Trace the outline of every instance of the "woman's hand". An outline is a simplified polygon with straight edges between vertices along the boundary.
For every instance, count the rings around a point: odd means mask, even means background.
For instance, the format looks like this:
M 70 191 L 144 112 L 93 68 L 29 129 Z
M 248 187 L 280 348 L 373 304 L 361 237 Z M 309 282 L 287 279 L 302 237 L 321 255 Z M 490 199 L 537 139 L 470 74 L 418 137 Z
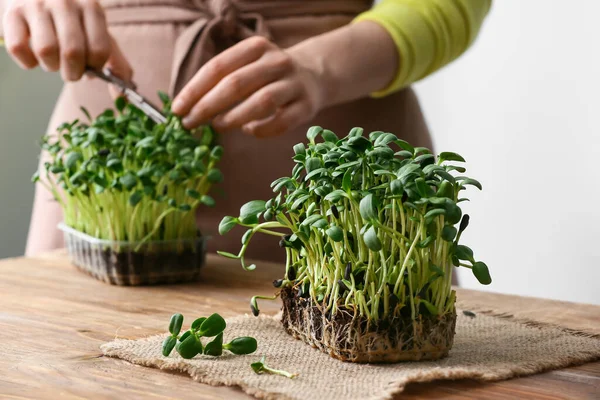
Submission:
M 384 28 L 373 22 L 365 21 L 348 25 L 306 40 L 288 49 L 281 49 L 262 37 L 255 37 L 244 40 L 220 54 L 204 65 L 173 101 L 172 110 L 183 117 L 184 126 L 191 128 L 210 121 L 217 131 L 227 131 L 237 128 L 248 134 L 264 137 L 282 134 L 312 119 L 321 110 L 326 107 L 364 97 L 387 86 L 394 77 L 400 62 L 397 49 L 391 37 Z
M 245 133 L 261 137 L 266 137 L 280 134 L 312 119 L 321 108 L 323 103 L 317 71 L 297 59 L 292 52 L 281 49 L 263 37 L 253 37 L 242 41 L 207 62 L 174 99 L 171 109 L 177 114 L 183 116 L 184 127 L 191 128 L 210 121 L 215 129 L 221 132 L 240 129 Z
M 82 77 L 86 66 L 101 68 L 108 64 L 114 73 L 124 79 L 129 80 L 132 74 L 131 67 L 108 32 L 104 11 L 96 0 L 9 0 L 3 19 L 5 44 L 8 52 L 18 65 L 25 69 L 35 68 L 38 64 L 47 71 L 60 71 L 64 81 L 76 81 Z

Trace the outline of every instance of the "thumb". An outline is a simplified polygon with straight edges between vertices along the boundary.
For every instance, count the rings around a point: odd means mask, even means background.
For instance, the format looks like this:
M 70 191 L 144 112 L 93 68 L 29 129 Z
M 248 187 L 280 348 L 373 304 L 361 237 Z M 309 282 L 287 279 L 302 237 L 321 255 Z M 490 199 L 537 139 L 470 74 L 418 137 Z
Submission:
M 119 78 L 127 82 L 132 82 L 133 70 L 131 66 L 118 45 L 115 40 L 111 36 L 111 54 L 105 66 L 110 69 L 113 74 Z M 122 95 L 121 90 L 113 85 L 109 85 L 109 90 L 113 98 L 116 98 Z

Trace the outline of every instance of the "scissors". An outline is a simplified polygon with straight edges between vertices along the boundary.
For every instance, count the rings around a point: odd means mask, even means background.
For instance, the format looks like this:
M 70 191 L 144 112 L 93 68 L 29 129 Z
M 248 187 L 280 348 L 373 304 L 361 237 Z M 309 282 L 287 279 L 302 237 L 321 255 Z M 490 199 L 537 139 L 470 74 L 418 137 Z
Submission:
M 109 69 L 98 70 L 87 66 L 85 71 L 101 79 L 118 87 L 129 102 L 140 109 L 151 119 L 157 123 L 166 123 L 167 119 L 164 114 L 155 107 L 151 102 L 146 99 L 135 90 L 136 88 L 134 84 L 129 82 L 126 82 L 114 75 L 112 73 Z
M 85 71 L 101 79 L 118 87 L 129 102 L 140 109 L 151 119 L 157 123 L 166 123 L 167 119 L 162 112 L 149 101 L 137 92 L 134 84 L 126 82 L 114 75 L 112 73 L 109 69 L 98 70 L 87 66 Z M 4 38 L 0 35 L 0 47 L 4 47 L 5 43 Z

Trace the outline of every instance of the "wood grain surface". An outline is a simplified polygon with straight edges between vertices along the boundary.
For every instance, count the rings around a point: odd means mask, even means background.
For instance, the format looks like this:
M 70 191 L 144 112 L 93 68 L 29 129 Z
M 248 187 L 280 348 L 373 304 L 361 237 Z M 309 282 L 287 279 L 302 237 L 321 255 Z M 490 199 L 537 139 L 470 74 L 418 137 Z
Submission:
M 100 345 L 115 338 L 137 338 L 164 332 L 170 315 L 175 311 L 191 317 L 219 311 L 225 317 L 248 312 L 248 299 L 255 294 L 271 294 L 273 290 L 270 282 L 281 275 L 281 266 L 260 263 L 256 271 L 247 272 L 230 260 L 210 256 L 201 281 L 193 284 L 147 287 L 115 287 L 96 281 L 72 267 L 63 250 L 37 258 L 21 258 L 0 260 L 0 399 L 163 399 L 171 398 L 200 399 L 250 399 L 236 388 L 214 387 L 196 383 L 187 376 L 134 365 L 120 360 L 103 357 L 98 349 Z M 483 383 L 472 381 L 443 381 L 421 384 L 410 384 L 399 399 L 512 399 L 516 398 L 539 399 L 600 399 L 600 361 L 580 366 L 528 377 L 493 383 Z M 600 307 L 559 302 L 553 305 L 567 314 L 566 323 L 575 329 L 600 328 Z M 460 301 L 471 299 L 483 310 L 501 300 L 506 306 L 506 313 L 511 313 L 510 301 L 521 304 L 521 309 L 511 311 L 527 319 L 526 301 L 512 296 L 493 295 L 475 291 L 459 290 Z M 262 312 L 276 313 L 279 303 L 262 301 Z M 562 323 L 561 319 L 551 315 L 549 322 Z M 535 307 L 541 307 L 544 303 L 534 302 Z

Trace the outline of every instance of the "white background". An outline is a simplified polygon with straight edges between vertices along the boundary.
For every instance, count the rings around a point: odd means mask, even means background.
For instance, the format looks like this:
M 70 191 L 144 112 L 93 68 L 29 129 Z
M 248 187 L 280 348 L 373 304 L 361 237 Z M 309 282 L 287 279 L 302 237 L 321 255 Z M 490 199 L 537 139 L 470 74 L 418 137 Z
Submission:
M 464 235 L 465 243 L 473 248 L 476 256 L 486 261 L 492 273 L 493 281 L 487 290 L 600 304 L 600 58 L 597 40 L 600 36 L 600 25 L 596 22 L 600 11 L 600 3 L 580 0 L 571 2 L 496 0 L 475 44 L 461 59 L 416 85 L 438 150 L 453 150 L 462 154 L 468 162 L 468 174 L 480 180 L 485 188 L 480 194 L 474 189 L 468 191 L 472 201 L 466 206 L 471 216 L 471 225 Z M 481 288 L 467 269 L 460 271 L 461 284 L 470 288 Z
M 477 41 L 465 55 L 451 65 L 416 85 L 435 140 L 436 150 L 458 151 L 468 160 L 468 173 L 483 183 L 485 191 L 468 190 L 472 202 L 464 206 L 471 215 L 471 225 L 464 236 L 464 242 L 473 248 L 477 257 L 488 262 L 494 281 L 486 290 L 600 304 L 600 181 L 599 177 L 600 113 L 600 58 L 598 51 L 600 3 L 580 0 L 571 2 L 496 0 Z M 16 256 L 23 253 L 29 220 L 33 190 L 29 179 L 36 166 L 38 149 L 35 143 L 44 131 L 59 85 L 58 77 L 40 72 L 23 72 L 10 63 L 5 53 L 0 53 L 0 257 Z M 467 270 L 460 270 L 461 285 L 472 288 L 481 288 Z

